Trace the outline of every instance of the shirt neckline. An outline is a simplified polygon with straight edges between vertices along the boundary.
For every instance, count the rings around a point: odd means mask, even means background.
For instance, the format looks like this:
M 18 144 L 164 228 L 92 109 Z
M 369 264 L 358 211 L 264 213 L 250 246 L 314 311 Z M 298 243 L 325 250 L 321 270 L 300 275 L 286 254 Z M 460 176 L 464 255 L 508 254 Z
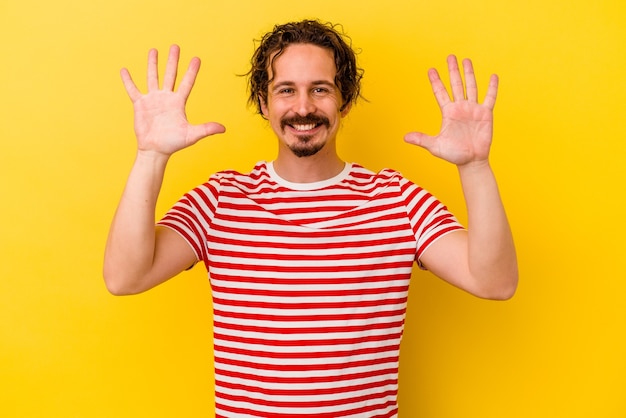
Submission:
M 335 176 L 328 179 L 316 182 L 304 183 L 291 182 L 284 179 L 277 174 L 274 168 L 273 161 L 266 163 L 267 170 L 270 178 L 280 185 L 290 189 L 303 191 L 310 190 L 318 190 L 338 183 L 344 180 L 349 174 L 353 164 L 346 162 L 342 171 Z

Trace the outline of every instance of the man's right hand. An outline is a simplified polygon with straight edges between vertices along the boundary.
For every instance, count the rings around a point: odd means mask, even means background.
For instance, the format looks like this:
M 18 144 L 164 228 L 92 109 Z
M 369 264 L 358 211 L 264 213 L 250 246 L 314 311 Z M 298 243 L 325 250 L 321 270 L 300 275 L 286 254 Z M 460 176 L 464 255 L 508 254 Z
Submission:
M 155 153 L 162 156 L 168 157 L 177 151 L 194 144 L 203 138 L 211 135 L 225 132 L 225 127 L 219 123 L 211 122 L 198 125 L 193 125 L 188 122 L 185 111 L 186 102 L 192 89 L 200 67 L 200 58 L 194 57 L 190 62 L 189 66 L 180 83 L 178 89 L 174 91 L 176 81 L 180 50 L 177 45 L 173 45 L 170 49 L 162 87 L 159 86 L 158 63 L 158 53 L 156 49 L 150 49 L 148 57 L 147 80 L 148 93 L 144 94 L 137 88 L 126 68 L 121 70 L 121 75 L 124 86 L 134 106 L 134 124 L 139 153 Z
M 106 285 L 110 292 L 116 295 L 139 293 L 158 285 L 186 269 L 196 261 L 196 256 L 191 247 L 179 234 L 166 228 L 155 228 L 155 209 L 168 158 L 175 152 L 195 143 L 204 137 L 226 131 L 223 125 L 216 123 L 193 125 L 188 122 L 185 112 L 186 101 L 193 87 L 200 65 L 199 58 L 193 58 L 176 92 L 175 88 L 180 50 L 176 44 L 170 48 L 162 89 L 159 85 L 157 51 L 153 49 L 149 52 L 147 77 L 148 93 L 142 94 L 132 80 L 127 69 L 122 69 L 121 76 L 126 90 L 134 105 L 135 123 L 138 151 L 110 229 L 105 250 L 103 272 Z

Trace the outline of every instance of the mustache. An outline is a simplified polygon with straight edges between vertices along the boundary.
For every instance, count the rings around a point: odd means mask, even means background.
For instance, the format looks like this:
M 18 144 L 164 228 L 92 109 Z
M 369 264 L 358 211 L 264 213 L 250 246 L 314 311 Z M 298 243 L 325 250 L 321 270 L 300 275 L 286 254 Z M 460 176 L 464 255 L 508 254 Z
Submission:
M 283 129 L 288 125 L 305 125 L 309 124 L 322 125 L 329 127 L 330 123 L 329 119 L 326 117 L 314 114 L 309 114 L 305 116 L 301 116 L 297 115 L 292 117 L 285 117 L 281 120 L 280 124 Z

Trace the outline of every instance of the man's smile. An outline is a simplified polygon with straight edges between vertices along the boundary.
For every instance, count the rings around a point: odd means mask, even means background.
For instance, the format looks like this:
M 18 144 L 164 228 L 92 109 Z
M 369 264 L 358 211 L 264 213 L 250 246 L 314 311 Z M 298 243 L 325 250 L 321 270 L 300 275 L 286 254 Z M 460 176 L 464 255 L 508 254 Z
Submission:
M 298 131 L 308 131 L 313 129 L 319 125 L 313 124 L 308 124 L 306 125 L 289 125 L 293 128 Z
M 287 126 L 291 128 L 297 132 L 308 132 L 312 131 L 321 126 L 329 127 L 330 123 L 329 119 L 323 116 L 312 114 L 307 115 L 303 117 L 303 116 L 286 117 L 281 120 L 281 128 L 284 130 Z

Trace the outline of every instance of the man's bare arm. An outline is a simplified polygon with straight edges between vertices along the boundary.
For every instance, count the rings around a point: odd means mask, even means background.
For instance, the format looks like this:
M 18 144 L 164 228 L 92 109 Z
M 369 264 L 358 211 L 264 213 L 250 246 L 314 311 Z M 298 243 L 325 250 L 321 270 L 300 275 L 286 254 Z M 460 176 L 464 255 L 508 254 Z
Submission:
M 422 255 L 421 261 L 432 273 L 456 286 L 482 298 L 500 300 L 510 299 L 516 291 L 518 280 L 518 272 L 516 254 L 512 235 L 493 173 L 488 165 L 469 166 L 459 168 L 468 214 L 468 231 L 458 231 L 447 234 L 435 241 Z
M 510 228 L 501 199 L 494 174 L 489 163 L 489 155 L 493 133 L 493 114 L 498 88 L 498 77 L 492 74 L 483 104 L 478 103 L 477 85 L 471 60 L 463 60 L 465 86 L 462 79 L 456 57 L 448 56 L 448 66 L 450 75 L 451 97 L 435 69 L 430 69 L 429 76 L 434 94 L 442 113 L 442 126 L 439 134 L 433 137 L 417 132 L 406 134 L 405 141 L 423 147 L 436 156 L 457 165 L 468 211 L 468 231 L 459 231 L 447 234 L 435 241 L 421 257 L 422 263 L 439 277 L 479 297 L 494 299 L 507 299 L 513 295 L 517 287 L 518 277 L 516 253 Z
M 191 265 L 197 258 L 187 242 L 175 232 L 166 228 L 155 228 L 155 210 L 167 163 L 172 154 L 195 143 L 206 136 L 224 132 L 224 127 L 216 122 L 192 126 L 186 119 L 185 104 L 194 84 L 200 65 L 199 58 L 193 58 L 176 92 L 175 88 L 180 50 L 174 45 L 170 50 L 162 87 L 159 86 L 157 50 L 151 50 L 148 57 L 148 92 L 144 95 L 137 88 L 126 69 L 122 70 L 121 75 L 126 90 L 133 104 L 135 117 L 135 132 L 137 140 L 137 155 L 111 226 L 105 250 L 104 267 L 104 279 L 109 291 L 114 294 L 129 294 L 142 292 L 167 280 Z

